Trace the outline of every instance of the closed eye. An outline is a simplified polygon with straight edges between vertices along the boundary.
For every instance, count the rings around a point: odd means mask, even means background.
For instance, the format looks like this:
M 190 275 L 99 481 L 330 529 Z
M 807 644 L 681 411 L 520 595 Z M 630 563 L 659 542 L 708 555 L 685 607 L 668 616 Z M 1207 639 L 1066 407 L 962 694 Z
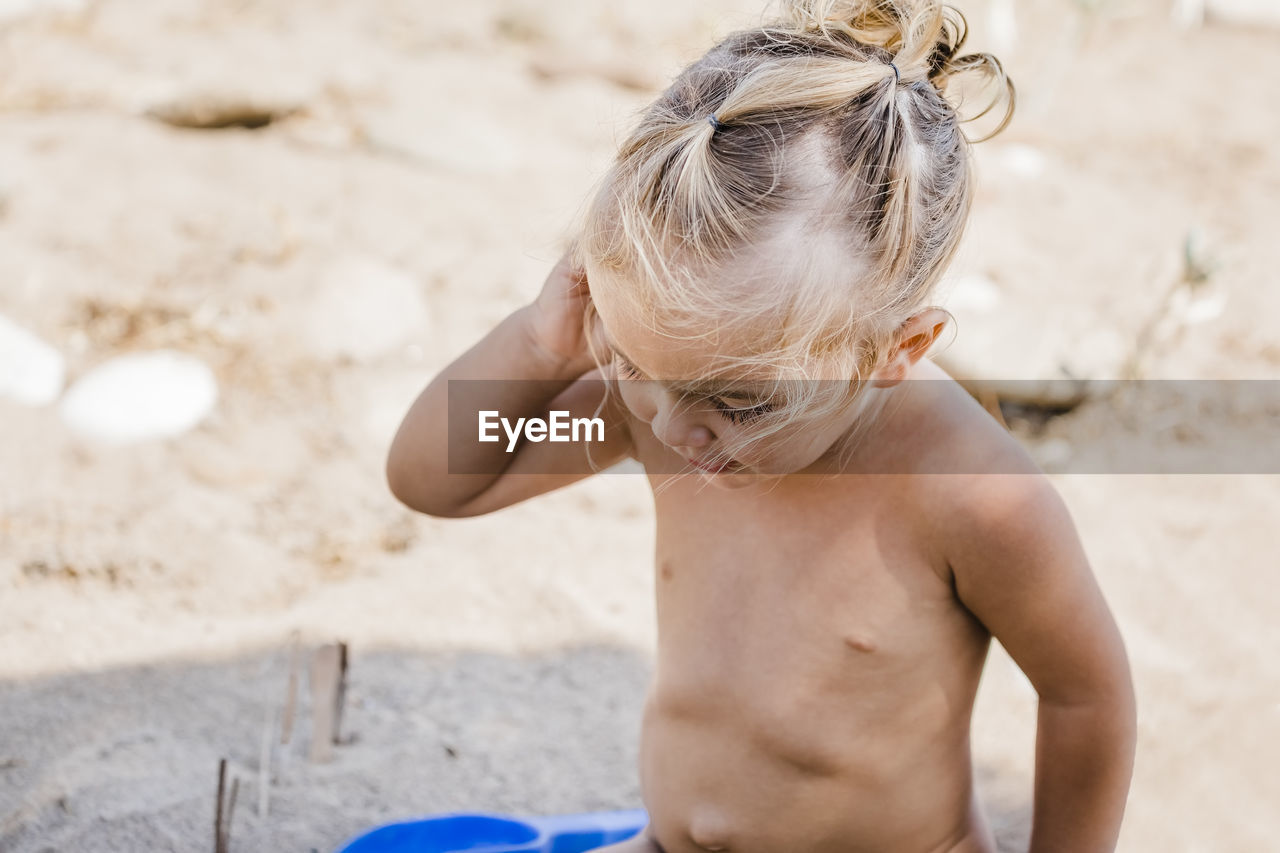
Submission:
M 771 411 L 773 406 L 766 402 L 759 403 L 753 406 L 735 406 L 718 397 L 711 397 L 709 402 L 734 424 L 742 424 L 755 419 Z
M 713 407 L 734 424 L 741 425 L 757 418 L 773 410 L 772 404 L 764 402 L 753 405 L 743 405 L 739 403 L 732 402 L 720 397 L 708 397 L 707 399 Z M 615 363 L 619 377 L 630 379 L 643 379 L 644 375 L 619 354 L 615 353 Z
M 625 360 L 620 357 L 616 357 L 615 362 L 619 375 L 628 378 L 641 378 L 642 374 Z

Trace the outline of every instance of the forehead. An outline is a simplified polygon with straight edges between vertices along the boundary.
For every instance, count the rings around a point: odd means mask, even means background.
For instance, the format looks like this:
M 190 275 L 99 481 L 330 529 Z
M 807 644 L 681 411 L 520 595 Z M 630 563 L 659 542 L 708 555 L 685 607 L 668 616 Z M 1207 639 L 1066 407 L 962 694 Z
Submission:
M 757 363 L 766 332 L 759 329 L 731 325 L 711 318 L 668 328 L 638 316 L 639 311 L 617 299 L 605 289 L 597 296 L 593 288 L 593 298 L 601 323 L 601 331 L 605 343 L 648 378 L 661 381 L 674 388 L 707 392 L 731 389 L 745 390 L 778 379 L 778 371 L 769 365 Z

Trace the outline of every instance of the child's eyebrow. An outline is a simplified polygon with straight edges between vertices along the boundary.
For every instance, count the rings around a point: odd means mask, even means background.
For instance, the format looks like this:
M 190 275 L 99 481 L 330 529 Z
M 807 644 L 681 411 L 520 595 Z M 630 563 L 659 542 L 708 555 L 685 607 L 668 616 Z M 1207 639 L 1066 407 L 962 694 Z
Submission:
M 705 382 L 674 382 L 649 379 L 655 381 L 678 393 L 703 397 L 719 397 L 752 399 L 756 396 L 754 392 L 743 389 L 732 389 Z M 645 375 L 626 354 L 617 347 L 606 332 L 604 336 L 605 345 L 624 361 L 636 372 Z

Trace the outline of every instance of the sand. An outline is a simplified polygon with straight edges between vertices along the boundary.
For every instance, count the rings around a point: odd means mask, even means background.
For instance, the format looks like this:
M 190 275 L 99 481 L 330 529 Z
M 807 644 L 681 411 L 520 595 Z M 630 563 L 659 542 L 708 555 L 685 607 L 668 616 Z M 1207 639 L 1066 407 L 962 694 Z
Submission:
M 652 501 L 640 476 L 607 475 L 488 517 L 452 522 L 414 516 L 391 499 L 381 476 L 386 445 L 408 403 L 433 373 L 536 292 L 572 220 L 634 112 L 717 34 L 756 17 L 755 2 L 475 3 L 116 2 L 8 3 L 0 16 L 0 313 L 59 353 L 71 384 L 113 357 L 174 349 L 209 366 L 219 385 L 215 408 L 192 430 L 166 438 L 106 445 L 74 430 L 45 391 L 0 403 L 0 850 L 23 853 L 210 849 L 218 758 L 241 780 L 232 850 L 331 850 L 349 836 L 386 820 L 455 809 L 553 813 L 639 805 L 634 759 L 639 706 L 652 665 Z M 1272 83 L 1280 31 L 1218 20 L 1181 30 L 1164 2 L 1020 2 L 1015 28 L 996 26 L 985 3 L 966 3 L 977 47 L 997 47 L 1020 91 L 1019 114 L 1006 134 L 978 148 L 981 188 L 967 240 L 946 289 L 960 334 L 941 358 L 975 375 L 999 378 L 1275 378 L 1278 371 L 1280 124 Z M 1129 851 L 1271 850 L 1280 831 L 1280 588 L 1274 581 L 1280 475 L 1239 475 L 1055 474 L 1130 649 L 1140 706 L 1138 761 L 1120 848 Z M 982 683 L 972 737 L 982 794 L 1006 850 L 1024 849 L 1030 809 L 1035 694 L 997 647 Z M 258 813 L 262 731 L 278 732 L 292 637 L 303 651 L 340 639 L 351 646 L 350 686 L 335 762 L 313 765 L 304 754 L 310 718 L 305 679 L 294 739 L 272 749 L 269 812 Z M 1047 459 L 1100 438 L 1102 402 L 1055 419 L 1027 445 Z M 1181 285 L 1187 239 L 1196 263 L 1212 271 L 1203 288 Z

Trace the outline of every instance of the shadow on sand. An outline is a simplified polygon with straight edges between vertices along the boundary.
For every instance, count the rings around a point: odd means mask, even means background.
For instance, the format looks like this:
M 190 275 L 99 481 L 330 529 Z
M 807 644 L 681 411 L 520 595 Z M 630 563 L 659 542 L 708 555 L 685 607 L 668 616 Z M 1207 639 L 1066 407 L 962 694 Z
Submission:
M 172 662 L 0 683 L 0 849 L 14 853 L 212 850 L 217 763 L 224 756 L 241 787 L 231 830 L 231 851 L 331 851 L 343 841 L 378 824 L 452 810 L 554 814 L 639 807 L 635 744 L 650 663 L 635 650 L 611 646 L 581 646 L 522 656 L 472 652 L 353 651 L 342 729 L 345 739 L 331 764 L 311 764 L 306 758 L 310 704 L 304 671 L 291 744 L 281 747 L 279 715 L 286 691 L 288 656 L 277 648 L 209 662 Z M 986 804 L 1004 850 L 1025 849 L 1027 803 L 1000 801 Z M 259 816 L 259 766 L 264 732 L 274 740 L 268 814 Z

